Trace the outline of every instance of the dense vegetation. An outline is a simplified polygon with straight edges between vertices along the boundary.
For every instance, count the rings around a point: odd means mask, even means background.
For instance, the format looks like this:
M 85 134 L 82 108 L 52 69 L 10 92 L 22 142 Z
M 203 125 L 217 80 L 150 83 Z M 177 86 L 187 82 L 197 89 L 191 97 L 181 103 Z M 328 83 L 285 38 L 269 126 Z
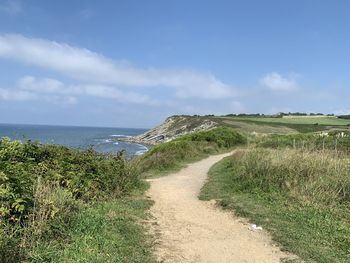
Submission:
M 101 262 L 153 262 L 146 236 L 135 220 L 145 217 L 146 211 L 150 204 L 142 196 L 143 183 L 139 180 L 139 172 L 162 170 L 177 167 L 181 162 L 201 158 L 207 155 L 229 149 L 234 146 L 245 142 L 245 138 L 230 128 L 219 128 L 209 131 L 194 133 L 171 142 L 156 146 L 138 160 L 126 161 L 122 153 L 111 156 L 99 154 L 92 150 L 80 151 L 56 145 L 44 145 L 28 141 L 24 143 L 7 139 L 0 140 L 0 229 L 4 234 L 0 236 L 0 262 L 18 262 L 22 261 L 37 262 L 73 262 L 78 261 Z
M 72 216 L 70 220 L 66 238 L 53 239 L 49 236 L 43 238 L 31 251 L 30 262 L 85 262 L 108 263 L 156 263 L 152 251 L 151 244 L 152 238 L 147 235 L 144 227 L 140 224 L 140 220 L 147 220 L 148 216 L 148 210 L 152 203 L 143 196 L 144 188 L 140 189 L 124 197 L 97 202 L 92 203 L 83 207 Z
M 189 162 L 206 156 L 210 154 L 213 154 L 230 149 L 235 146 L 245 144 L 246 142 L 246 138 L 232 128 L 224 127 L 220 127 L 211 130 L 198 132 L 190 134 L 169 142 L 155 146 L 149 151 L 138 159 L 136 161 L 137 165 L 141 170 L 143 172 L 153 173 L 162 172 L 166 170 L 176 169 L 182 166 L 184 162 Z
M 28 141 L 23 143 L 6 139 L 0 139 L 0 231 L 3 233 L 0 238 L 0 262 L 18 262 L 25 259 L 30 260 L 36 257 L 32 253 L 41 243 L 43 239 L 55 240 L 64 237 L 66 230 L 71 222 L 72 216 L 79 212 L 80 208 L 92 201 L 105 200 L 112 197 L 122 197 L 140 184 L 138 175 L 133 167 L 126 162 L 121 153 L 114 156 L 106 156 L 90 150 L 82 151 L 69 149 L 63 146 L 49 145 L 42 145 Z
M 348 156 L 331 151 L 309 151 L 305 149 L 298 150 L 282 148 L 283 149 L 253 149 L 245 151 L 241 151 L 217 164 L 210 172 L 209 182 L 204 188 L 201 194 L 201 199 L 221 199 L 220 203 L 223 207 L 234 210 L 240 215 L 251 218 L 254 223 L 261 224 L 271 232 L 274 238 L 287 249 L 306 260 L 321 262 L 349 262 L 350 258 L 350 180 L 348 175 L 350 170 L 350 160 Z
M 29 141 L 23 143 L 6 139 L 0 139 L 0 232 L 0 262 L 154 262 L 149 243 L 149 238 L 137 222 L 146 218 L 150 202 L 144 199 L 143 193 L 146 188 L 139 176 L 162 174 L 183 167 L 186 163 L 203 158 L 209 155 L 231 150 L 235 147 L 248 145 L 248 149 L 239 151 L 232 157 L 225 159 L 211 170 L 210 179 L 200 197 L 204 199 L 219 199 L 222 206 L 236 211 L 240 215 L 248 217 L 267 228 L 284 247 L 304 259 L 320 262 L 348 262 L 350 258 L 350 181 L 348 175 L 350 168 L 349 150 L 350 146 L 350 132 L 345 126 L 319 133 L 311 133 L 324 130 L 326 126 L 300 123 L 275 123 L 264 117 L 265 121 L 255 121 L 251 115 L 243 120 L 244 116 L 222 117 L 207 116 L 220 122 L 222 126 L 211 130 L 192 133 L 166 143 L 155 146 L 142 156 L 126 161 L 122 153 L 111 156 L 99 154 L 92 150 L 81 151 L 55 145 L 43 145 Z M 255 131 L 259 128 L 270 131 L 275 129 L 286 134 L 260 134 Z M 244 136 L 232 127 L 236 127 L 245 132 Z
M 297 149 L 320 150 L 326 149 L 339 151 L 344 152 L 349 152 L 350 148 L 350 131 L 346 130 L 340 130 L 328 132 L 324 134 L 309 133 L 299 134 L 287 134 L 283 135 L 279 134 L 273 134 L 268 136 L 264 136 L 252 139 L 252 142 L 255 142 L 258 147 L 277 148 L 283 148 L 287 147 Z

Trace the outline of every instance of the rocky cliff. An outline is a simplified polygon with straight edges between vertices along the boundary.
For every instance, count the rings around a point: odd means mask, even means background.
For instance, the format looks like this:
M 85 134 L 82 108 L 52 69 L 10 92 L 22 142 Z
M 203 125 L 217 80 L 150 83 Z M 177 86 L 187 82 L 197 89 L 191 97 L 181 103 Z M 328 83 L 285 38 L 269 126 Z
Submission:
M 181 136 L 192 132 L 206 130 L 211 129 L 218 126 L 218 123 L 214 121 L 209 117 L 201 116 L 171 116 L 166 119 L 163 123 L 156 127 L 150 130 L 143 134 L 125 139 L 126 140 L 132 142 L 140 143 L 144 144 L 153 145 L 169 141 Z

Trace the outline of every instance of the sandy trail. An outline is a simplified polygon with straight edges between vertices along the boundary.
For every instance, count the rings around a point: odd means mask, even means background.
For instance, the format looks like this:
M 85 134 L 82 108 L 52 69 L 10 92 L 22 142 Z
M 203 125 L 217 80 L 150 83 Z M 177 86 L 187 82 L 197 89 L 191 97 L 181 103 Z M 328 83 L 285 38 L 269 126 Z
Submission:
M 160 262 L 209 262 L 213 263 L 228 262 L 233 263 L 247 262 L 268 263 L 279 262 L 283 258 L 288 258 L 288 255 L 280 251 L 278 247 L 273 245 L 269 236 L 265 231 L 250 231 L 248 223 L 230 213 L 215 207 L 214 202 L 205 202 L 198 200 L 198 195 L 207 177 L 207 172 L 211 166 L 230 154 L 220 154 L 192 164 L 178 172 L 164 177 L 150 180 L 151 186 L 147 195 L 156 202 L 151 209 L 154 220 L 152 228 L 156 233 L 157 238 L 155 252 Z

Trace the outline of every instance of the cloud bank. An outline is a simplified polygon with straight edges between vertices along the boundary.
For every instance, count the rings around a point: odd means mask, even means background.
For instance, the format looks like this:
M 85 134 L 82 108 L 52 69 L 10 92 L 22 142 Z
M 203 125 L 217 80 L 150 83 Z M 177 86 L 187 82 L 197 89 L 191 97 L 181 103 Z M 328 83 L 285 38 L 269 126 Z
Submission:
M 64 43 L 60 43 L 43 39 L 32 38 L 28 38 L 21 35 L 11 34 L 0 35 L 0 57 L 15 60 L 19 62 L 52 70 L 70 78 L 88 83 L 97 83 L 100 85 L 108 85 L 112 88 L 126 89 L 129 87 L 136 88 L 141 87 L 146 88 L 159 87 L 172 90 L 175 96 L 179 98 L 184 98 L 219 99 L 237 96 L 237 90 L 233 87 L 223 82 L 210 73 L 197 72 L 192 70 L 168 70 L 152 68 L 140 68 L 124 63 L 112 60 L 102 55 L 83 48 L 75 47 Z
M 11 89 L 0 89 L 0 99 L 11 101 L 39 100 L 43 99 L 50 102 L 52 97 L 52 101 L 57 103 L 60 102 L 64 104 L 73 104 L 77 103 L 77 97 L 85 96 L 115 100 L 119 102 L 152 105 L 157 105 L 159 102 L 150 98 L 149 96 L 144 95 L 133 92 L 129 92 L 121 91 L 111 86 L 94 84 L 68 85 L 58 80 L 50 78 L 38 78 L 31 76 L 25 76 L 19 80 L 16 87 Z

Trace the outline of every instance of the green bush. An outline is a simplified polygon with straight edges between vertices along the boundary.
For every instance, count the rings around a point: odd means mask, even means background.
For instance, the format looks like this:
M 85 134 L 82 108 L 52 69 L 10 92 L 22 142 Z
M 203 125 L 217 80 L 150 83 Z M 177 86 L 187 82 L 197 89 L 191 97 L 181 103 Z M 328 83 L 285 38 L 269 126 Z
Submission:
M 230 148 L 236 145 L 246 143 L 246 138 L 244 137 L 233 129 L 228 127 L 219 127 L 211 130 L 192 133 L 182 137 L 178 140 L 186 141 L 186 140 L 198 142 L 203 142 L 203 141 L 215 143 L 220 147 Z
M 169 169 L 176 168 L 181 162 L 190 161 L 194 159 L 203 157 L 209 154 L 217 153 L 223 149 L 228 149 L 236 145 L 244 144 L 247 140 L 240 134 L 231 128 L 225 127 L 221 127 L 210 130 L 192 133 L 181 137 L 175 140 L 162 144 L 154 146 L 151 150 L 136 160 L 138 166 L 142 172 L 151 171 L 161 171 Z
M 52 188 L 61 188 L 66 190 L 76 199 L 89 200 L 99 198 L 106 195 L 120 195 L 129 191 L 130 188 L 134 186 L 138 179 L 137 175 L 132 167 L 128 165 L 121 154 L 111 157 L 96 153 L 92 150 L 82 151 L 69 149 L 63 146 L 49 145 L 41 145 L 37 143 L 29 142 L 21 143 L 17 141 L 11 141 L 3 138 L 0 142 L 0 212 L 1 218 L 13 221 L 18 221 L 25 220 L 30 212 L 34 205 L 34 196 L 40 184 L 50 184 Z
M 155 146 L 148 152 L 137 161 L 139 169 L 143 172 L 153 170 L 158 170 L 160 171 L 175 167 L 179 162 L 202 156 L 206 154 L 210 154 L 218 152 L 218 146 L 213 143 L 203 142 L 181 141 L 172 141 L 167 143 Z
M 4 234 L 0 240 L 0 250 L 4 259 L 0 262 L 8 262 L 7 257 L 11 258 L 14 251 L 7 248 L 16 243 L 21 244 L 17 246 L 18 251 L 34 244 L 36 240 L 46 236 L 53 238 L 60 234 L 66 225 L 71 215 L 76 209 L 79 203 L 111 197 L 118 197 L 127 193 L 139 183 L 139 177 L 135 169 L 125 161 L 122 153 L 112 156 L 103 155 L 91 150 L 82 151 L 56 145 L 42 145 L 38 143 L 28 141 L 23 143 L 4 138 L 0 140 L 0 229 Z

